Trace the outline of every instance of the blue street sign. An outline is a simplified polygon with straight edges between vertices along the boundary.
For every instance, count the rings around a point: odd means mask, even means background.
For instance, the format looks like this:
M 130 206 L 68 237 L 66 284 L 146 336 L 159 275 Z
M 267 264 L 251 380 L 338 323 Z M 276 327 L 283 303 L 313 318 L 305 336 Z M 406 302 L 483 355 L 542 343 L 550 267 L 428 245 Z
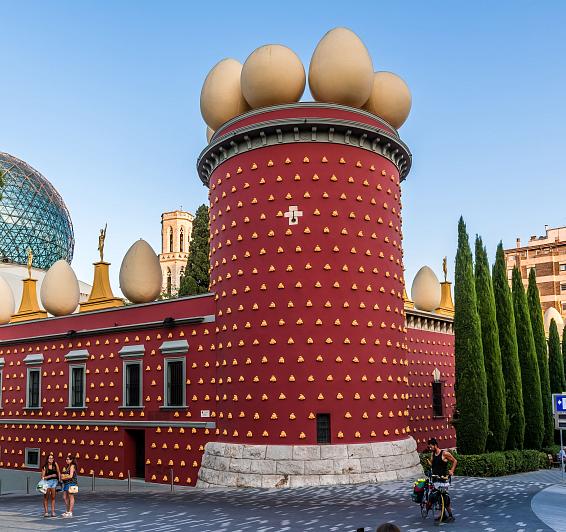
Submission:
M 552 395 L 553 401 L 553 411 L 556 413 L 566 413 L 566 394 L 554 394 Z

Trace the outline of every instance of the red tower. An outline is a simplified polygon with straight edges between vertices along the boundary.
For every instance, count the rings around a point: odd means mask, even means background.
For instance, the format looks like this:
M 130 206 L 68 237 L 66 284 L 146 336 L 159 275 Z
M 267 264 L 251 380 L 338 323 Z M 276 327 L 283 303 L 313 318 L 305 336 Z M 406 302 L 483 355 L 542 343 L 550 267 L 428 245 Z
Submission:
M 400 183 L 410 169 L 411 155 L 393 128 L 377 117 L 362 110 L 332 104 L 302 103 L 259 109 L 233 119 L 218 130 L 198 161 L 199 176 L 210 189 L 211 287 L 217 298 L 216 344 L 217 366 L 217 442 L 208 443 L 200 474 L 201 484 L 292 485 L 338 482 L 336 475 L 345 475 L 353 482 L 412 475 L 418 470 L 418 458 L 408 424 L 408 365 L 405 342 Z

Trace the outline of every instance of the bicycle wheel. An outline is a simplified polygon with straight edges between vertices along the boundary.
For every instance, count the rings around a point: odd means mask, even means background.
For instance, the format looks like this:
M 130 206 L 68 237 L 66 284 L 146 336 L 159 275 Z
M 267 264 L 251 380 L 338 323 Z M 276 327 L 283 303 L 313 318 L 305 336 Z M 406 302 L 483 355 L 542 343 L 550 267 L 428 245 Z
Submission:
M 423 499 L 420 504 L 421 516 L 425 519 L 428 515 L 427 502 L 428 501 L 423 498 Z

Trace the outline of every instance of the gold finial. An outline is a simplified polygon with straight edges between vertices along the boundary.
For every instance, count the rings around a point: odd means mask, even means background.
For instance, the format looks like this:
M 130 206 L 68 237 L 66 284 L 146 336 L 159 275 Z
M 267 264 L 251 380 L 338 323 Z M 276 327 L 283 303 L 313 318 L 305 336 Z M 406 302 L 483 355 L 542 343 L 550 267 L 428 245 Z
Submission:
M 104 229 L 100 229 L 100 233 L 98 239 L 98 250 L 100 254 L 100 262 L 103 262 L 103 258 L 104 246 L 107 228 L 107 224 L 106 223 Z
M 32 276 L 31 272 L 33 259 L 33 253 L 31 247 L 27 247 L 27 265 L 28 273 L 28 277 L 30 280 Z
M 447 275 L 448 271 L 447 270 L 447 258 L 446 255 L 443 259 L 443 264 L 442 264 L 444 276 L 444 282 L 447 282 Z

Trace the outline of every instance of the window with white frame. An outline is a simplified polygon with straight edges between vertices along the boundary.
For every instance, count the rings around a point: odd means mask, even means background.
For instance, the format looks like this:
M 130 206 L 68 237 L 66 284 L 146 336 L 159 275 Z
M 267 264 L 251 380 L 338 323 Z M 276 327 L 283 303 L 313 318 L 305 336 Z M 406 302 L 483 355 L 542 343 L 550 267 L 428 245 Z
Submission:
M 41 368 L 28 368 L 27 373 L 27 386 L 26 395 L 27 399 L 26 408 L 41 408 Z
M 86 376 L 85 364 L 80 365 L 71 365 L 69 368 L 69 408 L 85 408 Z
M 165 406 L 170 407 L 185 407 L 185 360 L 177 358 L 167 358 L 165 361 L 165 385 L 166 389 L 165 398 Z
M 39 353 L 33 353 L 26 356 L 23 361 L 27 366 L 26 381 L 26 408 L 33 409 L 41 408 L 41 365 L 44 359 L 43 354 Z
M 174 341 L 166 341 L 160 346 L 160 350 L 164 358 L 164 408 L 173 408 L 177 407 L 182 408 L 186 407 L 186 356 L 189 346 L 187 340 L 176 340 Z
M 143 344 L 137 345 L 126 345 L 119 350 L 119 354 L 123 361 L 123 392 L 122 407 L 137 408 L 143 408 L 143 381 L 142 364 L 145 348 Z
M 559 271 L 562 272 L 566 272 L 566 263 L 563 263 L 559 265 Z
M 27 468 L 40 468 L 40 448 L 25 448 L 25 452 L 24 465 Z

